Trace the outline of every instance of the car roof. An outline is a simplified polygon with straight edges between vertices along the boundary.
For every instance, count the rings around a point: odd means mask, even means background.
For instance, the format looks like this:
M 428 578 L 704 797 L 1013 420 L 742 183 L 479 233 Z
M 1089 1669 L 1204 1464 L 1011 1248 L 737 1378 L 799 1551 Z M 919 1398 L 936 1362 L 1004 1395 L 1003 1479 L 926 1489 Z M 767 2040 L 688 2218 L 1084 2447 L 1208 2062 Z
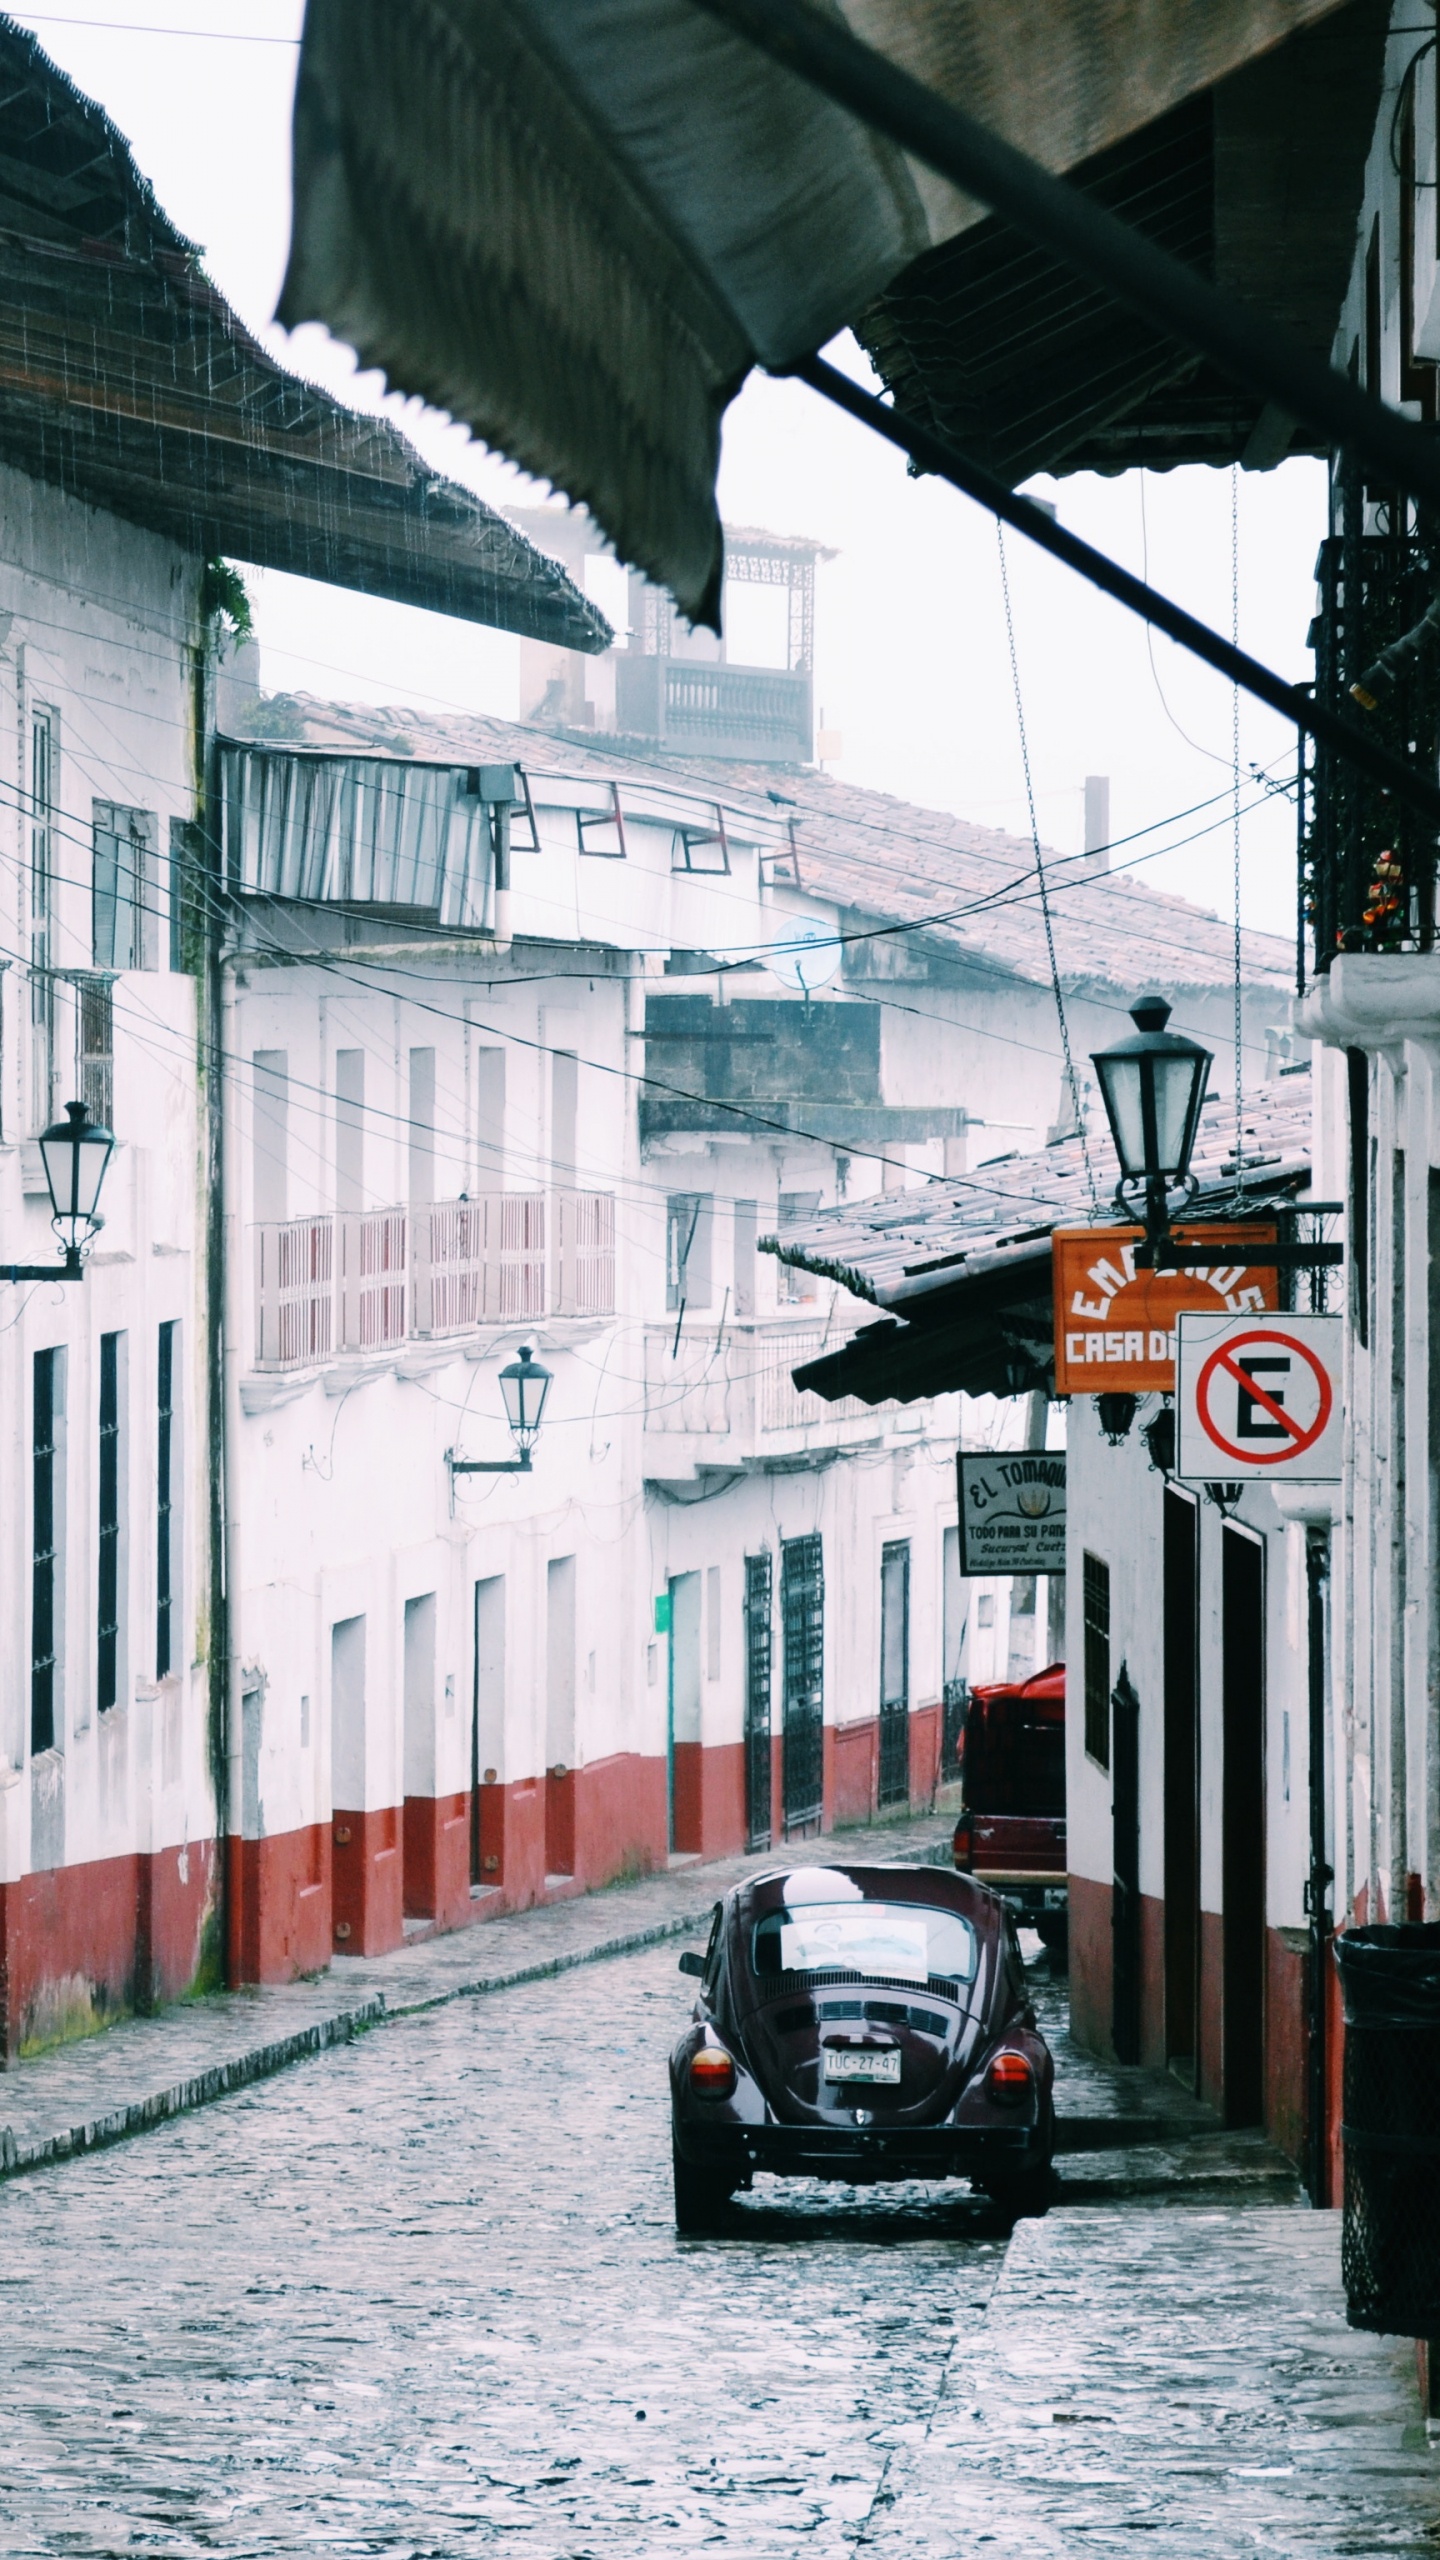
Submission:
M 753 1911 L 777 1910 L 789 1900 L 818 1904 L 829 1898 L 850 1900 L 849 1894 L 827 1895 L 822 1879 L 833 1877 L 847 1881 L 867 1900 L 908 1902 L 954 1912 L 976 1921 L 998 1920 L 1000 1907 L 987 1889 L 952 1869 L 926 1865 L 835 1862 L 769 1869 L 741 1881 L 726 1898 L 735 1908 L 743 1902 Z M 793 1882 L 801 1888 L 794 1897 L 787 1895 L 786 1887 Z

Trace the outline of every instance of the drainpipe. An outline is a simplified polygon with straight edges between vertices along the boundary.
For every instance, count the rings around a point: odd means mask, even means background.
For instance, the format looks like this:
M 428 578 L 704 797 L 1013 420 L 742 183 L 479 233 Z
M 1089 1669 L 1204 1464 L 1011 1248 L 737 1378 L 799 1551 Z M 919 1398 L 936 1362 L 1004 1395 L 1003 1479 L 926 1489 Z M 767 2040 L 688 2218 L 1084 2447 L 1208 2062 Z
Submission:
M 190 744 L 195 821 L 187 842 L 185 885 L 174 881 L 171 894 L 181 893 L 180 935 L 182 960 L 196 980 L 197 1085 L 201 1109 L 197 1169 L 203 1192 L 202 1290 L 206 1451 L 205 1596 L 207 1691 L 207 1751 L 215 1806 L 216 1908 L 221 1959 L 227 1982 L 234 1980 L 230 1954 L 233 1925 L 229 1848 L 231 1791 L 227 1743 L 228 1666 L 223 1342 L 224 1300 L 223 1158 L 224 1048 L 220 1011 L 221 864 L 212 653 L 203 617 L 198 617 L 191 667 Z
M 230 1755 L 229 1504 L 227 1500 L 225 1170 L 224 1125 L 229 1028 L 226 1020 L 223 962 L 223 854 L 220 836 L 218 750 L 215 744 L 209 654 L 203 645 L 196 655 L 198 858 L 202 875 L 196 940 L 199 968 L 200 1064 L 204 1114 L 204 1224 L 208 1575 L 208 1741 L 216 1808 L 220 1932 L 226 1984 L 238 1985 L 239 1915 L 231 1836 L 234 1795 Z
M 1313 2208 L 1328 2204 L 1328 2143 L 1326 2075 L 1326 2026 L 1331 1920 L 1328 1895 L 1334 1872 L 1327 1861 L 1326 1718 L 1328 1585 L 1330 1566 L 1330 1530 L 1311 1525 L 1306 1534 L 1308 1645 L 1308 1748 L 1310 1857 L 1305 1899 L 1310 1935 L 1308 1987 L 1306 2184 Z
M 215 1497 L 219 1516 L 215 1720 L 222 1742 L 226 1774 L 226 1959 L 228 1988 L 238 1989 L 244 1981 L 243 1916 L 243 1793 L 240 1782 L 241 1716 L 234 1651 L 236 1631 L 233 1595 L 237 1587 L 238 1510 L 234 1481 L 236 1457 L 233 1427 L 239 1283 L 237 1252 L 226 1248 L 235 1223 L 227 1191 L 231 1154 L 228 1123 L 235 1091 L 231 1068 L 235 1053 L 235 991 L 232 965 L 217 944 L 214 963 L 215 1076 L 213 1182 L 207 1244 L 213 1316 L 212 1368 L 215 1422 L 212 1444 Z

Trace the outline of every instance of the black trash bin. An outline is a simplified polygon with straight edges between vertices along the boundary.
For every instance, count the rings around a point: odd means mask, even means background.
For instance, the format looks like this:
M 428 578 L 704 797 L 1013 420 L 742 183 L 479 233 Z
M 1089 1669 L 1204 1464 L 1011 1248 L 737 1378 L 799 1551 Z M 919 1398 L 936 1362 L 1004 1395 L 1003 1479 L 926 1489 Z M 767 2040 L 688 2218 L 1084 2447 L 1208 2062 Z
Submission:
M 1367 1925 L 1343 1931 L 1334 1942 L 1345 2020 L 1343 2091 L 1344 2198 L 1342 2264 L 1350 2326 L 1418 2338 L 1440 2338 L 1440 1923 Z

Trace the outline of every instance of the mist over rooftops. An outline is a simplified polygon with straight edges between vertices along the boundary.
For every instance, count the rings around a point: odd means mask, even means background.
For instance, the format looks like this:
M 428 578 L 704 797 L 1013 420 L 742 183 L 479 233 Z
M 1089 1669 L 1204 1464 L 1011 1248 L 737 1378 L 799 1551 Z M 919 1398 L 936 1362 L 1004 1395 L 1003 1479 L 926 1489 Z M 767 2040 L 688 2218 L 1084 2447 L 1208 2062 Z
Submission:
M 520 763 L 532 777 L 573 777 L 675 792 L 693 790 L 698 803 L 723 806 L 739 841 L 748 814 L 784 852 L 773 868 L 777 880 L 844 912 L 853 931 L 882 927 L 872 940 L 850 946 L 846 971 L 888 981 L 924 975 L 930 948 L 953 966 L 962 954 L 1033 984 L 1048 982 L 1049 965 L 1031 845 L 1011 834 L 807 768 L 663 754 L 620 735 L 592 740 L 477 715 L 343 704 L 299 692 L 259 697 L 231 718 L 232 733 L 275 743 L 459 763 Z M 1233 968 L 1232 924 L 1208 910 L 1148 885 L 1122 864 L 1147 850 L 1149 841 L 1111 853 L 1105 870 L 1095 855 L 1045 854 L 1060 971 L 1068 989 L 1133 987 L 1156 979 L 1172 991 L 1216 989 L 1230 984 Z M 1293 976 L 1293 949 L 1279 937 L 1247 931 L 1242 938 L 1243 970 L 1252 987 L 1286 987 Z M 1182 824 L 1204 827 L 1215 815 L 1207 809 Z M 887 924 L 907 929 L 887 938 Z

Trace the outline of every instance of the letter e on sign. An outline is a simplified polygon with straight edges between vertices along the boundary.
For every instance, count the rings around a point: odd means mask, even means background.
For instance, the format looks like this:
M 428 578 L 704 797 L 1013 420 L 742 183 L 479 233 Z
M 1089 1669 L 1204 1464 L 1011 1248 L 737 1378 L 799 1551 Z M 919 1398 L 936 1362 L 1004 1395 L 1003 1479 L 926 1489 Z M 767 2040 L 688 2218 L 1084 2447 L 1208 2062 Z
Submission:
M 1343 1326 L 1340 1316 L 1266 1315 L 1227 1317 L 1183 1312 L 1178 1322 L 1176 1474 L 1187 1481 L 1265 1480 L 1298 1483 L 1336 1482 L 1340 1479 L 1343 1441 L 1341 1377 Z

